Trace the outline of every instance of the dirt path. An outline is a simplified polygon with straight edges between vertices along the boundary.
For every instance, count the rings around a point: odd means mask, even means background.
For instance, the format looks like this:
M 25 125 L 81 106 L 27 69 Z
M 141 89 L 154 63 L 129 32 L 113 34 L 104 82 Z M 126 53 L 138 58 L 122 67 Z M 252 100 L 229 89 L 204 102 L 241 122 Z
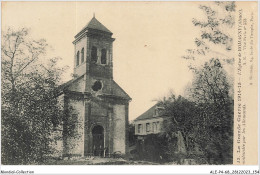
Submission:
M 72 160 L 51 160 L 46 163 L 48 165 L 159 165 L 158 163 L 143 161 L 135 161 L 127 160 L 120 158 L 119 159 L 113 158 L 102 158 L 96 157 L 94 158 L 80 158 Z

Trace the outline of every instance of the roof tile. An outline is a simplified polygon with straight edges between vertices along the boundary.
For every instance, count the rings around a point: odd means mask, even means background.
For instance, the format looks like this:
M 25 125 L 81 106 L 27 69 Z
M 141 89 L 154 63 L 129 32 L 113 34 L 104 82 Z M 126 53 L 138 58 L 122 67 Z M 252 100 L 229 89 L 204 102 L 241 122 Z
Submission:
M 89 23 L 78 33 L 80 33 L 85 30 L 88 29 L 93 29 L 103 31 L 108 33 L 112 33 L 111 34 L 113 33 L 102 24 L 94 17 L 93 17 Z

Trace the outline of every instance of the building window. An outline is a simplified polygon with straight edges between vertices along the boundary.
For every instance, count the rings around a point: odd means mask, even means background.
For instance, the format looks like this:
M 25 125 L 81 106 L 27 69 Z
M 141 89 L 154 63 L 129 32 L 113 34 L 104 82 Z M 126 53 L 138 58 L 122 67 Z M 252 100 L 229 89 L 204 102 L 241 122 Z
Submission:
M 157 126 L 156 122 L 153 122 L 153 132 L 157 132 Z
M 84 61 L 84 48 L 82 48 L 81 53 L 81 63 L 85 62 Z
M 76 61 L 76 66 L 80 65 L 79 64 L 79 60 L 80 54 L 78 50 L 77 54 L 76 58 L 77 56 Z
M 141 133 L 142 129 L 142 124 L 138 124 L 138 133 Z
M 150 123 L 146 123 L 146 132 L 150 132 Z
M 101 52 L 101 64 L 106 64 L 106 49 L 102 49 Z
M 97 47 L 93 46 L 91 52 L 91 58 L 92 62 L 96 63 L 97 61 Z
M 156 123 L 157 127 L 156 125 L 157 132 L 160 131 L 160 122 L 159 121 Z

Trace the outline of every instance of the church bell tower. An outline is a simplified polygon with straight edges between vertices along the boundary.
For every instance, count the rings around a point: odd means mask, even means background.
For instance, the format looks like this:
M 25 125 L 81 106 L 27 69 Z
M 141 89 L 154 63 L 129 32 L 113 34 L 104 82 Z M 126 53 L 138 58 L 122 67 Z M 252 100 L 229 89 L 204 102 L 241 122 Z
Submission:
M 109 91 L 111 88 L 111 80 L 113 80 L 113 44 L 114 38 L 112 38 L 113 33 L 97 20 L 94 16 L 88 24 L 75 36 L 75 40 L 73 41 L 74 47 L 74 53 L 75 57 L 74 62 L 74 75 L 79 76 L 85 75 L 86 84 L 85 87 L 85 91 L 90 91 L 94 92 L 103 91 Z

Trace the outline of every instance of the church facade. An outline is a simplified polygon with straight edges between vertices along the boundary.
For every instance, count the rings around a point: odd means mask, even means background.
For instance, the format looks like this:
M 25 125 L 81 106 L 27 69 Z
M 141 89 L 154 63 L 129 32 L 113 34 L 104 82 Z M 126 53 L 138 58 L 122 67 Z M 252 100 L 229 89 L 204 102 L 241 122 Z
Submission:
M 66 114 L 63 121 L 63 148 L 62 152 L 63 156 L 109 156 L 117 151 L 122 154 L 126 154 L 128 149 L 128 134 L 127 129 L 128 123 L 129 103 L 131 99 L 127 93 L 113 80 L 113 43 L 116 39 L 112 38 L 113 33 L 109 30 L 94 17 L 75 37 L 74 43 L 74 72 L 75 78 L 66 83 L 61 85 L 59 98 Z M 75 135 L 71 135 L 72 131 Z

